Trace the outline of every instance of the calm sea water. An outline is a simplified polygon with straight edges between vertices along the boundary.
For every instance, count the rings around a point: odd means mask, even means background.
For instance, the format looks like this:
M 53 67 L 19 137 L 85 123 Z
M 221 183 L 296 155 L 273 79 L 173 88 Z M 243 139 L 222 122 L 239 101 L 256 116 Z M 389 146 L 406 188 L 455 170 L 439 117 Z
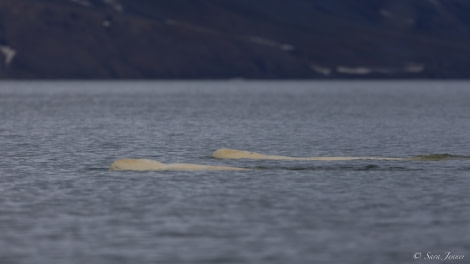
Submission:
M 216 160 L 211 158 L 211 152 L 223 147 L 254 151 L 266 154 L 296 156 L 362 156 L 407 157 L 437 153 L 468 156 L 470 152 L 470 82 L 253 82 L 234 81 L 230 82 L 1 82 L 0 90 L 0 264 L 100 263 L 379 263 L 441 263 L 428 255 L 464 254 L 464 260 L 445 261 L 449 263 L 470 263 L 470 159 L 462 158 L 434 161 L 288 161 Z M 112 172 L 107 169 L 113 161 L 123 157 L 152 159 L 170 163 L 180 162 L 232 166 L 263 169 L 248 171 L 174 172 Z

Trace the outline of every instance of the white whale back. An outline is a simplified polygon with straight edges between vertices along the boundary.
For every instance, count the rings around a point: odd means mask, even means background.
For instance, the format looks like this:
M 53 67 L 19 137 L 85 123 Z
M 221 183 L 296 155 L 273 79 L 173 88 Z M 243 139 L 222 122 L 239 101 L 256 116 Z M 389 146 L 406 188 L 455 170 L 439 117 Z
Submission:
M 165 164 L 160 162 L 148 159 L 134 159 L 127 158 L 123 159 L 120 159 L 113 162 L 110 168 L 110 170 L 135 170 L 139 171 L 154 170 L 161 170 L 164 166 Z
M 255 159 L 278 160 L 301 160 L 324 161 L 337 161 L 360 160 L 405 160 L 402 158 L 398 158 L 376 157 L 292 157 L 288 156 L 266 155 L 262 154 L 248 151 L 223 148 L 217 150 L 213 153 L 212 157 L 220 159 Z
M 286 160 L 337 161 L 366 160 L 398 160 L 421 161 L 456 159 L 470 159 L 470 156 L 459 156 L 448 154 L 434 154 L 421 156 L 417 156 L 409 158 L 377 157 L 292 157 L 288 156 L 266 155 L 248 151 L 223 148 L 215 151 L 212 155 L 213 158 L 222 159 L 244 159 L 267 160 Z M 216 166 L 196 164 L 182 163 L 165 164 L 154 160 L 146 159 L 136 159 L 126 158 L 117 160 L 110 165 L 110 170 L 115 171 L 131 170 L 134 171 L 154 171 L 177 170 L 191 171 L 214 170 L 248 170 L 250 169 L 225 166 Z
M 215 166 L 195 164 L 181 163 L 167 164 L 159 162 L 154 160 L 146 159 L 134 159 L 126 158 L 124 159 L 119 159 L 112 163 L 110 170 L 115 171 L 128 171 L 126 170 L 135 171 L 160 171 L 171 170 L 175 171 L 182 170 L 186 171 L 207 170 L 245 170 L 247 169 L 225 166 Z

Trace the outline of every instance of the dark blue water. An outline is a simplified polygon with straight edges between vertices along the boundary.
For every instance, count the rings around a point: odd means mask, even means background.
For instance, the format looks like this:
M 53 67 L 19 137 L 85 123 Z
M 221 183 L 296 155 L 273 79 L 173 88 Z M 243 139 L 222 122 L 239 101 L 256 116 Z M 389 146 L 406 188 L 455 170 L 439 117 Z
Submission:
M 409 157 L 439 153 L 470 156 L 470 82 L 250 82 L 234 81 L 230 82 L 1 82 L 0 90 L 0 264 L 99 263 L 391 263 L 438 263 L 443 261 L 427 259 L 429 254 L 445 256 L 447 252 L 465 256 L 460 260 L 444 260 L 448 263 L 470 263 L 470 159 L 458 157 L 436 161 L 290 161 L 218 160 L 211 158 L 212 151 L 223 147 L 254 151 L 266 154 L 293 156 L 358 156 Z M 169 163 L 179 162 L 231 166 L 262 169 L 246 171 L 173 172 L 112 172 L 107 169 L 114 160 L 125 157 L 153 159 Z

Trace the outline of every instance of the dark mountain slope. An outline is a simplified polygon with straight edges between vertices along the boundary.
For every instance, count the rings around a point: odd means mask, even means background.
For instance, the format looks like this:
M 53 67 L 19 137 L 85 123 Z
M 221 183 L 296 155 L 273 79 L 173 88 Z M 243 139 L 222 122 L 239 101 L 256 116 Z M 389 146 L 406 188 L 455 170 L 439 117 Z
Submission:
M 0 65 L 0 77 L 7 78 L 261 78 L 465 78 L 470 77 L 470 3 L 462 0 L 292 0 L 225 0 L 176 0 L 168 1 L 146 0 L 3 0 L 0 4 L 0 54 L 5 60 Z

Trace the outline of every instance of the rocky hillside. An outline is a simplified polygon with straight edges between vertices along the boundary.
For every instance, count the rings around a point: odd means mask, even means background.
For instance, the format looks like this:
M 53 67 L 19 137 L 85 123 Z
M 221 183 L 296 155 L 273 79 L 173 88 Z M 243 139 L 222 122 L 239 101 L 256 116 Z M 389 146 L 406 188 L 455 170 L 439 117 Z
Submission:
M 70 79 L 123 78 L 159 78 L 163 79 L 188 78 L 464 78 L 470 77 L 470 1 L 464 0 L 209 0 L 1 0 L 0 5 L 0 78 L 66 78 Z

